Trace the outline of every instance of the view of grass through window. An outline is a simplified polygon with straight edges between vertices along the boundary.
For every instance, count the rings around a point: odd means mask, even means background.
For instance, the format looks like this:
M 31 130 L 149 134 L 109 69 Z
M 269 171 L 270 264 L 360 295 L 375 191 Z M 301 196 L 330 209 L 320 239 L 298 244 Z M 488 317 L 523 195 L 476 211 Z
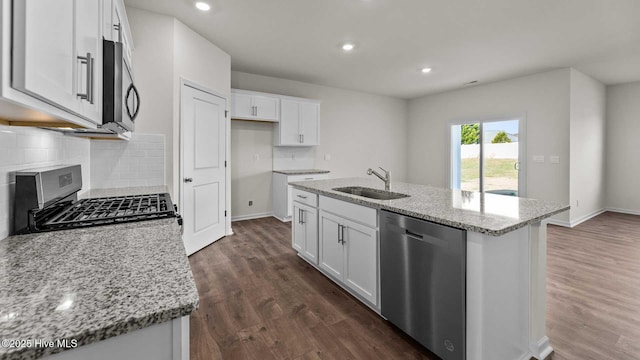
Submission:
M 504 194 L 517 195 L 518 191 L 518 164 L 519 160 L 518 147 L 518 120 L 487 122 L 482 125 L 483 136 L 484 176 L 484 191 Z M 460 189 L 470 191 L 480 191 L 480 123 L 462 125 L 461 129 L 460 156 Z

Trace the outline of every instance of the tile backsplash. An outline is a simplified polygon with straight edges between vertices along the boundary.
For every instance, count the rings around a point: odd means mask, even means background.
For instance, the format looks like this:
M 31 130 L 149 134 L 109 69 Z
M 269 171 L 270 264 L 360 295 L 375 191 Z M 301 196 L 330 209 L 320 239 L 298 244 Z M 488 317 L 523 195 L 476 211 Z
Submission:
M 6 238 L 12 230 L 13 225 L 12 220 L 14 192 L 15 186 L 15 172 L 21 170 L 52 165 L 69 164 L 78 164 L 82 165 L 83 189 L 88 189 L 90 185 L 90 140 L 65 136 L 59 133 L 30 127 L 20 127 L 0 125 L 0 240 Z
M 137 186 L 153 186 L 165 184 L 165 135 L 145 134 L 133 134 L 131 141 L 93 140 L 68 136 L 56 132 L 30 127 L 21 127 L 0 125 L 0 241 L 13 232 L 13 208 L 15 185 L 15 171 L 54 165 L 69 164 L 78 164 L 82 165 L 83 190 Z
M 133 133 L 131 140 L 127 142 L 123 141 L 95 140 L 91 141 L 91 184 L 91 189 L 113 188 L 143 186 L 156 186 L 165 184 L 165 135 L 151 134 L 143 134 Z

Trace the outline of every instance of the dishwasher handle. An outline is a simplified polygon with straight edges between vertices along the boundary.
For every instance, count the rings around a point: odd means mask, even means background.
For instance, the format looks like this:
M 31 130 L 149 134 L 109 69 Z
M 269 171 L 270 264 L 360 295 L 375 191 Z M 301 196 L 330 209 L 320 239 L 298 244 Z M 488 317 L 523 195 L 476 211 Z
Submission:
M 409 237 L 413 238 L 417 240 L 424 240 L 424 236 L 423 235 L 412 232 L 410 230 L 406 229 L 405 230 L 405 235 L 407 235 Z

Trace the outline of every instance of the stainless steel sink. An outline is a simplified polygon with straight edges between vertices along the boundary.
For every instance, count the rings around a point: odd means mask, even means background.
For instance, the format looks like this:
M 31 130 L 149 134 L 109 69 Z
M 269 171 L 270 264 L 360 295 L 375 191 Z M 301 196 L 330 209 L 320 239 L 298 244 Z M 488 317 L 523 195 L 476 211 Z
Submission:
M 355 195 L 373 199 L 382 200 L 391 200 L 409 197 L 409 195 L 382 190 L 364 187 L 353 186 L 353 187 L 332 188 L 333 190 L 353 195 Z

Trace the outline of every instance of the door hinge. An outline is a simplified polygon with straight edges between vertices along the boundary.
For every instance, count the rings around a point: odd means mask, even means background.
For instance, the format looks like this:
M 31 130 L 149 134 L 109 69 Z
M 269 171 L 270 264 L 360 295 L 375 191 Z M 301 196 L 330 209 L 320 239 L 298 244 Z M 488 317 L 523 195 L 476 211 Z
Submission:
M 226 209 L 224 212 L 224 216 L 227 217 L 227 212 Z
M 227 166 L 227 162 L 225 159 L 224 164 L 225 169 Z
M 229 111 L 227 110 L 225 110 L 225 118 L 228 118 L 228 115 Z

